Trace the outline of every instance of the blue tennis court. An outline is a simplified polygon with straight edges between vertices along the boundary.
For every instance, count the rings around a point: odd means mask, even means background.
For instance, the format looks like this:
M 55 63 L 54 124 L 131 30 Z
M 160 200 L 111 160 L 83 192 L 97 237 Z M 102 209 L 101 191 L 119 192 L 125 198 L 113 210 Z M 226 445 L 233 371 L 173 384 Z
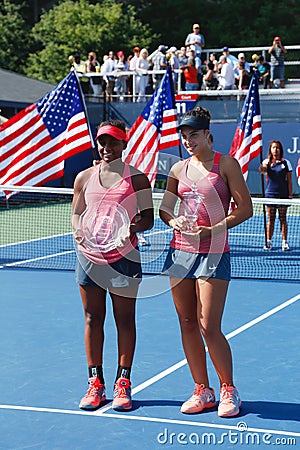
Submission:
M 298 448 L 300 444 L 300 368 L 299 355 L 300 243 L 299 226 L 300 202 L 292 201 L 288 216 L 290 253 L 281 250 L 279 226 L 276 222 L 273 252 L 264 252 L 264 225 L 260 199 L 254 199 L 255 213 L 251 219 L 230 231 L 229 240 L 231 246 L 233 279 L 230 285 L 223 323 L 223 328 L 231 344 L 234 360 L 235 382 L 239 389 L 243 402 L 240 416 L 228 419 L 219 418 L 215 408 L 197 415 L 182 415 L 179 407 L 192 393 L 194 386 L 182 349 L 179 327 L 169 288 L 168 278 L 160 275 L 171 234 L 156 217 L 154 229 L 144 234 L 150 246 L 141 248 L 144 276 L 137 304 L 137 345 L 132 374 L 134 409 L 126 413 L 119 413 L 110 409 L 117 363 L 116 334 L 109 296 L 105 328 L 104 369 L 108 400 L 104 406 L 95 412 L 84 412 L 77 406 L 87 387 L 87 371 L 83 335 L 84 323 L 81 302 L 74 276 L 75 251 L 70 227 L 71 189 L 50 197 L 43 192 L 39 199 L 35 189 L 23 199 L 13 195 L 11 202 L 1 208 L 0 263 L 1 303 L 0 327 L 1 339 L 0 449 L 42 449 L 46 450 L 85 449 L 91 446 L 97 449 L 150 449 L 192 447 L 238 449 L 255 447 L 268 449 L 270 445 Z M 218 379 L 208 358 L 211 386 L 218 392 Z
M 267 448 L 271 445 L 298 448 L 300 444 L 299 343 L 299 311 L 300 288 L 297 282 L 250 280 L 232 280 L 224 317 L 224 330 L 230 341 L 234 357 L 235 379 L 243 400 L 241 416 L 229 419 L 218 418 L 216 409 L 188 417 L 180 413 L 180 404 L 189 397 L 193 389 L 193 383 L 182 350 L 178 325 L 166 277 L 147 276 L 143 282 L 137 308 L 137 347 L 132 375 L 134 408 L 126 414 L 112 411 L 110 403 L 116 367 L 116 337 L 109 299 L 106 326 L 106 341 L 104 353 L 104 368 L 108 401 L 100 410 L 91 413 L 78 410 L 78 403 L 86 388 L 87 373 L 83 340 L 83 316 L 81 303 L 73 272 L 65 271 L 14 269 L 3 268 L 0 272 L 1 290 L 1 365 L 0 380 L 1 386 L 0 417 L 1 449 L 85 449 L 90 447 L 102 449 L 150 449 L 191 447 L 256 448 Z M 212 366 L 209 362 L 211 385 L 218 391 L 218 382 Z

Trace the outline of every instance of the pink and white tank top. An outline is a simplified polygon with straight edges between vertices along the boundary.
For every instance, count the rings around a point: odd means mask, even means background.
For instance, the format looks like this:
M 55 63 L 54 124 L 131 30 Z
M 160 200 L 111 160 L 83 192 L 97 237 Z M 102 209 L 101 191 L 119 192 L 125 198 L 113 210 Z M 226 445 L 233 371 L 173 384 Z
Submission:
M 178 196 L 181 200 L 179 208 L 178 215 L 184 215 L 182 199 L 185 192 L 191 192 L 194 187 L 203 197 L 203 201 L 200 207 L 196 224 L 200 226 L 212 226 L 223 220 L 228 214 L 231 195 L 228 186 L 224 181 L 220 173 L 219 165 L 221 153 L 216 152 L 214 157 L 213 166 L 206 176 L 195 183 L 187 177 L 188 168 L 191 158 L 187 159 L 180 174 L 178 184 Z M 201 239 L 201 235 L 197 237 L 183 233 L 174 230 L 173 238 L 170 243 L 171 247 L 188 252 L 197 253 L 222 253 L 230 250 L 228 243 L 228 233 L 224 226 L 224 231 L 216 233 L 212 232 L 211 238 Z
M 126 209 L 130 222 L 134 221 L 137 211 L 137 203 L 136 194 L 132 182 L 129 165 L 125 164 L 122 178 L 119 183 L 111 188 L 106 188 L 101 185 L 100 180 L 100 165 L 94 166 L 92 174 L 85 187 L 85 193 L 86 211 L 92 211 L 97 210 L 97 214 L 101 219 L 110 218 L 106 222 L 106 226 L 110 226 L 115 225 L 116 218 L 121 209 Z M 96 264 L 101 264 L 112 263 L 122 258 L 137 246 L 138 240 L 135 233 L 130 232 L 130 238 L 123 247 L 114 248 L 108 251 L 102 251 L 100 252 L 85 248 L 84 245 L 78 245 L 78 250 L 89 260 Z

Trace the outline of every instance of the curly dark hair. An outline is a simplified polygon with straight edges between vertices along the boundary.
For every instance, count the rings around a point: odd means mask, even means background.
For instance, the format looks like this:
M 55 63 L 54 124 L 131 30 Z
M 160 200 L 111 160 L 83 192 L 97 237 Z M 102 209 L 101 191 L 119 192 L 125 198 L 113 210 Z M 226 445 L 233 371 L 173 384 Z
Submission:
M 184 114 L 184 117 L 194 116 L 200 118 L 202 118 L 208 121 L 208 123 L 211 119 L 211 115 L 207 108 L 203 108 L 200 106 L 198 106 L 188 111 Z

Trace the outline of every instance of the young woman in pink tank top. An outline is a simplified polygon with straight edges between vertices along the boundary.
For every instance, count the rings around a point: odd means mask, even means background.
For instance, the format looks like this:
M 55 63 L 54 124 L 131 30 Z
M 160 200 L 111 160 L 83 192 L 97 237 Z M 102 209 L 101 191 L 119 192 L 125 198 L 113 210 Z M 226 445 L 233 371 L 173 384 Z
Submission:
M 104 324 L 106 312 L 106 296 L 108 291 L 112 300 L 114 317 L 118 334 L 118 367 L 114 386 L 113 409 L 121 411 L 132 409 L 130 373 L 135 349 L 136 334 L 135 315 L 135 307 L 139 284 L 141 280 L 141 266 L 136 233 L 150 229 L 153 225 L 153 208 L 151 187 L 147 176 L 133 167 L 122 162 L 122 153 L 127 144 L 125 124 L 118 120 L 101 123 L 96 137 L 101 161 L 94 166 L 78 174 L 75 181 L 72 209 L 72 223 L 77 256 L 76 279 L 78 283 L 84 311 L 85 325 L 84 336 L 89 378 L 89 387 L 85 396 L 80 400 L 79 408 L 87 410 L 94 410 L 100 407 L 106 399 L 104 378 L 102 365 L 104 337 Z
M 187 160 L 178 162 L 171 168 L 166 189 L 160 209 L 160 215 L 163 221 L 175 230 L 163 270 L 169 275 L 173 298 L 179 320 L 184 350 L 195 385 L 194 394 L 181 406 L 181 411 L 188 414 L 197 413 L 206 408 L 216 407 L 215 394 L 209 383 L 206 362 L 205 341 L 220 382 L 220 400 L 218 408 L 218 416 L 225 417 L 238 415 L 241 401 L 233 381 L 232 358 L 230 347 L 221 329 L 221 323 L 230 277 L 230 255 L 227 237 L 227 230 L 250 218 L 252 214 L 252 202 L 238 162 L 232 158 L 213 151 L 210 130 L 210 114 L 208 110 L 198 107 L 184 115 L 178 128 L 181 132 L 183 144 L 190 156 Z M 237 205 L 236 210 L 228 213 L 231 196 Z M 179 211 L 175 214 L 175 206 L 179 197 L 180 202 Z

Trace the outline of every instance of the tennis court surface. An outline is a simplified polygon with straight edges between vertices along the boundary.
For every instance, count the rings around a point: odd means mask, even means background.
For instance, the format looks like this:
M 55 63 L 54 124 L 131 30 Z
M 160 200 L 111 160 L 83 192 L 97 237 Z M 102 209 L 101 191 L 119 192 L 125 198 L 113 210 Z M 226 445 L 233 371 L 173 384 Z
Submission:
M 158 223 L 147 238 L 151 245 L 142 249 L 145 267 L 156 264 L 151 274 L 145 276 L 137 305 L 137 347 L 132 374 L 133 394 L 133 410 L 126 413 L 119 413 L 110 409 L 116 368 L 116 335 L 109 298 L 106 325 L 106 339 L 104 353 L 104 372 L 107 389 L 107 403 L 98 411 L 91 413 L 78 409 L 78 404 L 87 387 L 87 373 L 83 337 L 83 316 L 80 298 L 73 271 L 74 250 L 69 227 L 69 201 L 22 201 L 15 196 L 1 210 L 2 238 L 0 250 L 1 313 L 0 318 L 1 347 L 0 396 L 0 449 L 85 449 L 90 447 L 102 449 L 217 448 L 234 449 L 279 447 L 300 448 L 300 422 L 299 301 L 300 297 L 299 274 L 299 217 L 294 206 L 289 208 L 290 240 L 291 252 L 282 252 L 279 243 L 272 252 L 263 252 L 264 233 L 261 224 L 262 219 L 259 207 L 248 228 L 236 228 L 231 238 L 234 278 L 230 285 L 223 323 L 223 328 L 233 350 L 235 379 L 243 400 L 240 416 L 228 419 L 219 418 L 216 409 L 190 416 L 180 414 L 180 404 L 189 397 L 193 389 L 193 383 L 183 354 L 176 314 L 173 306 L 167 278 L 159 275 L 164 253 L 156 238 L 168 239 Z M 208 358 L 211 385 L 218 392 L 218 380 Z M 62 219 L 61 209 L 67 209 L 66 219 Z M 12 223 L 10 231 L 5 232 L 5 225 Z

